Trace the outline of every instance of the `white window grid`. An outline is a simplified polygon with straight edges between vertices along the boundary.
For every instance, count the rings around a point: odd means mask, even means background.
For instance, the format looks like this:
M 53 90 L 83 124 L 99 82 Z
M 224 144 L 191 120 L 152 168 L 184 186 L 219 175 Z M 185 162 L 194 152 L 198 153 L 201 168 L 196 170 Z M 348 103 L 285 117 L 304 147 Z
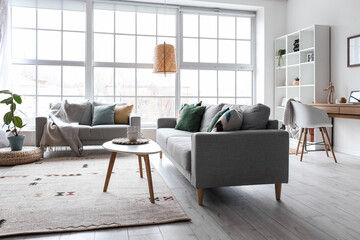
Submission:
M 134 111 L 137 111 L 137 77 L 137 69 L 152 69 L 152 64 L 146 63 L 137 63 L 137 53 L 135 52 L 135 63 L 123 63 L 115 62 L 115 53 L 113 62 L 93 62 L 94 43 L 94 33 L 110 34 L 115 35 L 125 35 L 136 36 L 146 36 L 155 37 L 158 45 L 158 38 L 163 37 L 173 37 L 175 36 L 157 35 L 157 23 L 156 26 L 156 35 L 129 34 L 116 33 L 115 28 L 113 33 L 94 32 L 92 23 L 93 21 L 93 4 L 92 0 L 86 0 L 86 31 L 66 30 L 63 29 L 63 11 L 61 11 L 61 29 L 58 30 L 38 28 L 38 12 L 36 8 L 36 28 L 28 28 L 14 27 L 11 29 L 25 29 L 36 30 L 36 59 L 12 59 L 12 64 L 27 65 L 34 65 L 36 69 L 35 73 L 38 80 L 38 66 L 42 65 L 57 66 L 61 67 L 61 95 L 38 95 L 38 84 L 36 80 L 36 94 L 24 94 L 23 96 L 36 98 L 36 107 L 35 112 L 37 117 L 39 111 L 38 108 L 38 97 L 57 97 L 62 100 L 67 97 L 76 97 L 85 98 L 90 100 L 94 100 L 94 67 L 109 67 L 114 69 L 114 96 L 95 96 L 98 97 L 112 97 L 114 101 L 119 97 L 124 98 L 135 98 L 135 102 Z M 234 97 L 223 96 L 219 96 L 217 86 L 217 96 L 200 96 L 200 89 L 198 85 L 198 96 L 181 96 L 180 69 L 189 69 L 198 70 L 199 75 L 201 70 L 216 70 L 218 76 L 218 71 L 227 70 L 235 72 L 235 76 L 237 71 L 252 71 L 252 95 L 243 98 L 250 98 L 253 104 L 256 98 L 255 91 L 256 82 L 255 71 L 255 17 L 251 16 L 251 64 L 236 64 L 214 63 L 204 63 L 184 62 L 182 52 L 183 37 L 182 32 L 182 7 L 179 7 L 176 16 L 176 47 L 178 66 L 178 72 L 175 78 L 175 96 L 139 96 L 149 98 L 175 98 L 175 114 L 179 111 L 181 98 L 196 98 L 201 101 L 201 98 L 234 99 Z M 85 61 L 44 60 L 38 59 L 38 30 L 56 31 L 61 32 L 61 48 L 63 48 L 63 32 L 78 32 L 86 34 L 85 55 Z M 85 96 L 63 95 L 63 66 L 81 66 L 86 68 L 85 73 Z M 116 68 L 135 68 L 135 96 L 120 96 L 115 94 L 116 79 L 115 74 Z M 196 14 L 210 14 L 214 11 L 212 9 L 198 8 L 186 8 Z M 163 5 L 155 4 L 145 4 L 157 7 L 164 7 Z M 243 96 L 238 96 L 235 92 L 235 102 Z M 231 11 L 233 16 L 237 16 L 238 11 Z M 207 39 L 199 36 L 195 39 L 199 39 L 198 43 L 200 44 L 200 39 Z M 61 59 L 63 59 L 63 49 L 61 49 Z M 235 90 L 236 91 L 237 78 L 235 78 Z M 198 74 L 198 84 L 200 84 L 200 79 Z M 217 41 L 224 39 L 217 37 Z M 114 52 L 116 47 L 114 42 Z M 136 3 L 127 3 L 131 5 Z M 221 13 L 216 16 L 222 16 Z M 140 2 L 135 4 L 141 5 Z M 219 44 L 216 45 L 219 49 Z M 137 51 L 137 46 L 134 50 Z M 216 57 L 219 58 L 219 53 Z M 116 17 L 114 15 L 114 22 Z M 200 52 L 198 56 L 200 59 Z

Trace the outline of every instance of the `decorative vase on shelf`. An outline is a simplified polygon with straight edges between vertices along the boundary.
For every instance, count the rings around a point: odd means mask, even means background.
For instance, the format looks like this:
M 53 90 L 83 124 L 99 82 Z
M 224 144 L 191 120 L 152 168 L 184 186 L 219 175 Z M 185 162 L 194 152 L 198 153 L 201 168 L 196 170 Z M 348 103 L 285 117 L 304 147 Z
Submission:
M 295 78 L 292 84 L 294 86 L 298 86 L 299 84 L 299 78 Z

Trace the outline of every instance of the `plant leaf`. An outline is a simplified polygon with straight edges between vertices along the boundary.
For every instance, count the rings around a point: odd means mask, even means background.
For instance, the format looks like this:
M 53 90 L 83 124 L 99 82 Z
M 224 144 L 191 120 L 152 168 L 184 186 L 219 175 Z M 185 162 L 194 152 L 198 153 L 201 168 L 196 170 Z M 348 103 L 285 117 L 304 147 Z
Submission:
M 1 90 L 0 93 L 6 94 L 10 94 L 12 93 L 8 90 Z
M 13 101 L 13 97 L 8 97 L 10 98 L 3 99 L 0 103 L 4 103 L 8 105 L 12 103 Z
M 16 109 L 16 104 L 14 103 L 13 102 L 10 106 L 10 111 L 15 111 Z
M 5 125 L 9 125 L 11 123 L 12 119 L 12 112 L 8 112 L 4 115 L 3 120 Z
M 19 104 L 23 103 L 22 102 L 22 99 L 19 95 L 15 94 L 13 94 L 13 97 L 15 101 Z
M 23 124 L 23 122 L 21 118 L 17 116 L 15 116 L 14 119 L 14 125 L 19 128 L 21 128 Z

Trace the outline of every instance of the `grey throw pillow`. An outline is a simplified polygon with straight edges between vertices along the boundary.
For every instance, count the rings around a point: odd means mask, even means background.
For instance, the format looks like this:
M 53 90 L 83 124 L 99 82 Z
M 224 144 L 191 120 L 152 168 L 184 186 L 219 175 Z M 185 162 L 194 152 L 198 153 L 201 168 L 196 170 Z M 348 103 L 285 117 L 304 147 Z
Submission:
M 229 131 L 233 131 L 240 130 L 243 122 L 243 113 L 241 110 L 237 110 L 233 109 L 225 112 L 216 123 L 212 131 L 212 132 Z
M 209 125 L 214 116 L 221 110 L 224 104 L 214 105 L 207 104 L 203 104 L 202 106 L 206 106 L 206 109 L 204 114 L 202 120 L 200 127 L 200 132 L 207 132 Z
M 95 125 L 103 125 L 114 124 L 114 113 L 116 104 L 112 104 L 110 105 L 95 106 L 94 109 L 94 113 L 92 123 L 93 127 Z
M 64 106 L 65 110 L 67 114 L 68 119 L 72 122 L 77 122 L 81 125 L 91 125 L 92 120 L 91 113 L 91 102 L 87 101 L 80 103 L 70 103 L 66 100 L 65 99 Z
M 247 106 L 242 106 L 239 108 L 243 111 L 244 117 L 243 123 L 241 129 L 242 130 L 251 130 L 262 129 L 266 129 L 270 114 L 270 109 L 268 106 L 261 104 L 255 104 L 257 105 Z
M 95 101 L 93 102 L 92 103 L 92 108 L 91 113 L 93 117 L 94 115 L 94 107 L 96 106 L 100 106 L 113 104 L 114 103 L 110 103 Z M 126 103 L 115 103 L 116 106 L 121 106 L 126 105 Z

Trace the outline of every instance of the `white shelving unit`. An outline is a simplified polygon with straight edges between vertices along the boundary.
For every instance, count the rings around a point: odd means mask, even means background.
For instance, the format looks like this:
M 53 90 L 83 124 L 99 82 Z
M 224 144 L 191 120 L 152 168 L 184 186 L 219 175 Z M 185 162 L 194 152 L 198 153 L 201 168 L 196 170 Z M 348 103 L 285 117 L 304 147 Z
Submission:
M 322 90 L 329 86 L 330 76 L 330 37 L 329 26 L 317 25 L 312 26 L 290 34 L 280 37 L 275 40 L 275 107 L 275 118 L 281 122 L 283 116 L 284 108 L 283 104 L 287 99 L 292 98 L 299 100 L 303 103 L 326 103 L 327 92 Z M 279 57 L 277 52 L 281 49 L 285 49 L 286 53 L 278 66 Z M 316 142 L 321 141 L 321 137 L 320 132 L 315 132 L 314 141 Z M 294 52 L 294 41 L 299 39 L 299 50 Z M 299 85 L 292 85 L 296 78 L 300 78 Z M 308 55 L 313 55 L 312 60 L 308 60 Z

